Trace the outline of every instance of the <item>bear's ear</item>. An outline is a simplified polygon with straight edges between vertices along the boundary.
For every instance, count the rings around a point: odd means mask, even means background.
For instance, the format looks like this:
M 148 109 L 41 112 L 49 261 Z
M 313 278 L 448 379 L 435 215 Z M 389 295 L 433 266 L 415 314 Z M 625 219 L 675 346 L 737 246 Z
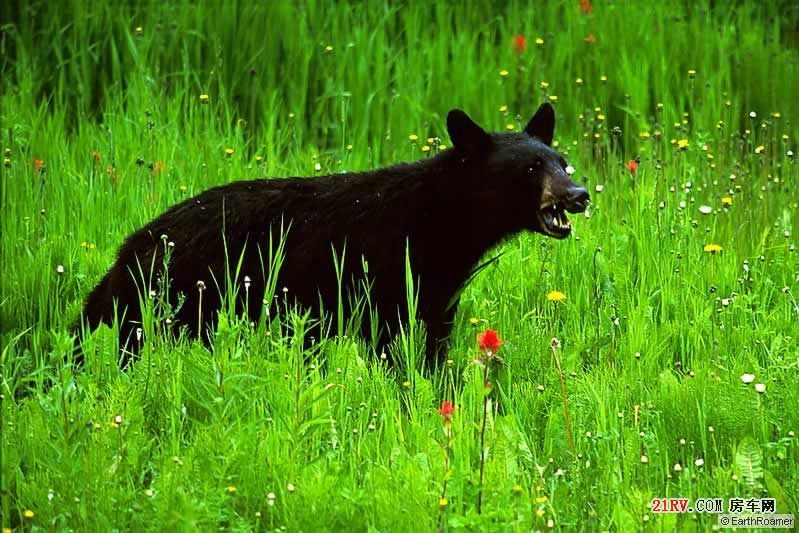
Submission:
M 551 146 L 553 138 L 555 123 L 555 116 L 554 109 L 550 103 L 546 102 L 540 106 L 535 114 L 530 120 L 525 128 L 525 132 L 532 137 L 537 138 L 549 146 Z
M 463 111 L 459 109 L 452 109 L 447 116 L 447 126 L 449 135 L 454 146 L 461 148 L 481 148 L 488 145 L 491 141 L 491 137 Z

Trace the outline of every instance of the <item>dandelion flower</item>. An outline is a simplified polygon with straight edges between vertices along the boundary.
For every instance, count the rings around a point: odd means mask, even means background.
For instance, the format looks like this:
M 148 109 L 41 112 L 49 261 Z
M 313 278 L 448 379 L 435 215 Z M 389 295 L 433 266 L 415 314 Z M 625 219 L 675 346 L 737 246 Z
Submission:
M 681 139 L 677 141 L 677 145 L 680 150 L 684 150 L 688 148 L 689 142 L 687 139 Z
M 567 297 L 566 297 L 565 293 L 555 290 L 547 293 L 546 297 L 548 301 L 554 302 L 556 303 L 565 301 Z
M 508 106 L 506 105 L 502 105 L 501 107 L 500 105 L 499 111 L 502 113 L 504 113 L 508 111 Z
M 233 156 L 235 152 L 233 148 L 226 148 L 225 150 L 225 154 L 227 157 L 231 157 Z
M 554 95 L 550 95 L 549 98 L 550 101 L 554 103 L 557 102 L 558 98 L 558 96 Z
M 606 75 L 602 75 L 600 76 L 600 80 L 602 83 L 606 83 L 608 80 L 607 76 Z
M 688 70 L 688 75 L 691 79 L 695 78 L 696 74 L 696 70 L 692 69 Z
M 26 509 L 23 513 L 24 518 L 30 520 L 34 518 L 35 514 L 32 510 L 28 509 Z
M 333 51 L 334 49 L 332 45 L 328 45 L 325 47 L 325 51 L 328 53 L 334 52 Z
M 448 505 L 448 501 L 446 497 L 441 497 L 438 502 L 438 504 L 439 508 L 443 509 L 447 507 Z
M 143 33 L 143 27 L 139 26 L 138 25 L 135 29 L 135 32 L 136 36 L 141 36 Z
M 706 252 L 713 254 L 719 253 L 722 251 L 722 247 L 720 245 L 710 243 L 712 244 L 706 244 L 703 249 Z
M 535 39 L 535 41 L 536 45 L 540 47 L 541 46 L 544 44 L 544 40 L 541 38 L 539 37 Z
M 423 145 L 421 149 L 422 152 L 429 152 L 430 150 L 430 146 L 428 145 Z
M 728 206 L 732 205 L 732 198 L 727 196 L 728 197 L 722 197 L 721 202 L 723 206 Z
M 505 69 L 503 69 L 499 71 L 499 76 L 504 78 L 508 76 L 509 75 L 509 71 Z
M 418 136 L 415 134 L 410 134 L 408 137 L 409 141 L 413 143 L 418 141 Z
M 469 320 L 470 324 L 473 325 L 473 326 L 478 324 L 479 320 L 479 319 L 475 317 L 471 317 Z
M 540 81 L 540 86 L 543 90 L 544 89 L 548 88 L 550 84 L 548 82 L 544 81 L 542 81 L 541 83 Z
M 583 79 L 579 77 L 575 80 L 576 85 L 582 85 L 583 83 Z

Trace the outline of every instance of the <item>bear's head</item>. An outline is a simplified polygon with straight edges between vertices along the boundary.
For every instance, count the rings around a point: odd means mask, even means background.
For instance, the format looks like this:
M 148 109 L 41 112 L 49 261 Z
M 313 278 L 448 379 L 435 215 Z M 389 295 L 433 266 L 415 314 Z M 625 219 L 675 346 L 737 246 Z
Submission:
M 457 109 L 450 111 L 447 117 L 447 127 L 454 146 L 454 154 L 462 168 L 461 177 L 465 176 L 479 209 L 482 205 L 487 216 L 496 216 L 499 212 L 509 231 L 526 229 L 559 239 L 567 237 L 573 228 L 565 213 L 579 213 L 586 210 L 590 196 L 585 188 L 577 185 L 569 176 L 567 163 L 563 157 L 551 147 L 555 122 L 554 108 L 548 103 L 542 104 L 521 133 L 487 133 L 464 112 Z

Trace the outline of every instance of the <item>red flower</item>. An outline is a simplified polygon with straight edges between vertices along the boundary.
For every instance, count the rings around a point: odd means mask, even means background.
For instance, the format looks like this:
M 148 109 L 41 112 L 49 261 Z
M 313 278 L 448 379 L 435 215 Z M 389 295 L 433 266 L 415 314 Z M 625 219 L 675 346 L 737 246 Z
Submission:
M 40 172 L 44 167 L 44 163 L 42 159 L 34 159 L 34 167 L 35 171 Z
M 448 421 L 454 412 L 454 406 L 450 401 L 446 400 L 442 402 L 442 405 L 438 411 L 445 420 Z
M 594 44 L 596 43 L 596 39 L 594 35 L 592 34 L 588 34 L 584 39 L 584 41 L 590 44 Z
M 152 170 L 152 174 L 154 177 L 158 177 L 162 175 L 164 170 L 164 164 L 162 160 L 157 160 L 154 165 Z
M 513 45 L 516 50 L 517 54 L 522 54 L 525 49 L 527 44 L 527 40 L 524 36 L 519 34 L 514 37 L 513 41 Z
M 590 0 L 580 0 L 579 8 L 582 15 L 584 15 L 591 14 L 593 10 Z
M 627 163 L 626 167 L 629 171 L 632 175 L 633 174 L 637 171 L 639 164 L 637 160 L 633 159 Z
M 499 338 L 498 333 L 494 330 L 488 329 L 477 335 L 478 344 L 481 351 L 495 353 L 502 345 L 505 342 Z

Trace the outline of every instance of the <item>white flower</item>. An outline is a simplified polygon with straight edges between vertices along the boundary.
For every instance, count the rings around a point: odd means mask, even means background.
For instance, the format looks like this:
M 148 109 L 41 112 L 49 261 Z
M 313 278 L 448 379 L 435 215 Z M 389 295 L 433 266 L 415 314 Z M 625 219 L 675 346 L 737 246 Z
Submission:
M 741 374 L 740 380 L 745 384 L 749 384 L 753 382 L 755 378 L 755 375 L 746 373 L 742 375 Z
M 566 173 L 570 175 L 574 174 L 576 171 L 576 170 L 573 166 L 569 165 L 565 168 Z
M 699 458 L 695 460 L 695 465 L 698 467 L 700 467 L 704 465 L 704 460 L 701 458 Z
M 749 114 L 750 117 L 752 118 L 756 118 L 757 116 L 756 112 L 752 111 Z
M 682 470 L 682 468 L 680 464 L 678 463 L 676 463 L 673 468 L 675 472 L 678 472 Z
M 56 270 L 59 275 L 63 274 L 65 270 L 63 265 L 58 265 L 56 268 Z
M 712 207 L 704 205 L 703 205 L 699 207 L 700 214 L 701 213 L 706 215 L 712 213 Z
M 758 383 L 754 385 L 755 391 L 761 394 L 765 392 L 766 390 L 766 385 L 762 383 Z
M 646 464 L 648 463 L 648 458 L 646 455 L 642 455 L 640 458 L 641 463 Z
M 595 187 L 595 191 L 599 193 L 600 191 L 601 193 L 604 188 L 604 186 L 600 184 L 597 184 Z

